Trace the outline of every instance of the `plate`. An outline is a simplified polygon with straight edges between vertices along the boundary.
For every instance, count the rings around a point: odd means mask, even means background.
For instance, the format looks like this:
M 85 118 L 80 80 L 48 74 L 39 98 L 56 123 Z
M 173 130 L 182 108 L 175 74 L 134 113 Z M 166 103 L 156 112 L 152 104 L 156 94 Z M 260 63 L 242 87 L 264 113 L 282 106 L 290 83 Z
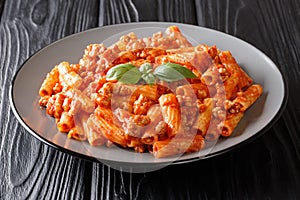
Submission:
M 138 172 L 154 170 L 170 164 L 177 164 L 189 162 L 211 157 L 230 150 L 262 133 L 273 124 L 280 115 L 285 106 L 287 89 L 284 78 L 277 67 L 268 57 L 255 47 L 239 39 L 224 33 L 206 28 L 190 25 L 174 23 L 154 22 L 148 22 L 144 23 L 133 23 L 108 26 L 92 29 L 66 37 L 49 45 L 36 53 L 27 60 L 19 69 L 13 79 L 10 90 L 10 101 L 12 109 L 19 122 L 24 126 L 29 133 L 43 142 L 62 151 L 90 160 L 103 162 L 108 165 L 125 171 Z M 62 61 L 67 61 L 71 63 L 77 63 L 82 56 L 87 45 L 93 43 L 103 43 L 109 45 L 117 41 L 121 35 L 133 31 L 140 37 L 150 36 L 155 32 L 164 30 L 171 25 L 175 25 L 179 27 L 182 32 L 194 45 L 199 44 L 215 45 L 222 50 L 229 50 L 233 55 L 241 67 L 253 78 L 254 82 L 261 84 L 264 89 L 264 93 L 256 103 L 248 110 L 231 137 L 224 139 L 219 139 L 217 143 L 208 152 L 194 153 L 183 155 L 175 160 L 171 158 L 167 158 L 155 159 L 150 153 L 136 153 L 130 150 L 118 148 L 93 147 L 84 142 L 68 139 L 66 135 L 57 131 L 55 120 L 47 115 L 44 110 L 40 108 L 38 103 L 39 97 L 38 92 L 41 84 L 46 75 L 54 66 Z

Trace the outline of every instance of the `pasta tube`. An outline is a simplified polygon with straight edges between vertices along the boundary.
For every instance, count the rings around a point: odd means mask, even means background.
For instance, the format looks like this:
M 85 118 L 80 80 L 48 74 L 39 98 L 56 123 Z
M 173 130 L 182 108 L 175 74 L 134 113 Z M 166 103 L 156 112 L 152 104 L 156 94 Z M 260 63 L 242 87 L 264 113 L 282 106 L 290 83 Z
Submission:
M 39 93 L 39 95 L 43 97 L 46 96 L 51 96 L 53 93 L 53 88 L 59 81 L 59 74 L 57 66 L 56 66 L 50 71 L 52 72 L 48 73 L 40 88 Z
M 197 135 L 193 138 L 190 137 L 186 138 L 178 138 L 176 137 L 172 139 L 169 139 L 155 142 L 153 146 L 153 153 L 156 158 L 160 158 L 165 157 L 174 156 L 179 154 L 188 153 L 199 151 L 204 148 L 205 144 L 204 139 L 201 135 Z
M 162 114 L 164 121 L 168 126 L 168 133 L 169 137 L 176 135 L 178 132 L 179 131 L 181 118 L 180 113 L 179 104 L 176 98 L 176 96 L 172 93 L 162 95 L 159 99 L 159 103 L 161 107 L 162 111 Z

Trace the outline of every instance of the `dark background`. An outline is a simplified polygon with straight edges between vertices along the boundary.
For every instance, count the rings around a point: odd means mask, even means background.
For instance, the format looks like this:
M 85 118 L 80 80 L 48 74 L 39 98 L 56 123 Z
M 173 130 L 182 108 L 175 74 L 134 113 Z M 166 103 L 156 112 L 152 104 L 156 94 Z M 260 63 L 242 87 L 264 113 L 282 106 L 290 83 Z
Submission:
M 300 81 L 300 0 L 294 0 L 111 0 L 0 0 L 0 113 L 0 199 L 156 199 L 300 199 L 300 178 Z M 38 50 L 61 38 L 87 29 L 114 24 L 138 21 L 161 21 L 186 23 L 210 28 L 221 31 L 245 40 L 261 50 L 274 61 L 287 80 L 289 88 L 289 96 L 286 109 L 272 128 L 253 141 L 236 149 L 216 157 L 187 164 L 171 166 L 158 171 L 142 174 L 132 174 L 111 169 L 104 165 L 83 160 L 58 151 L 42 143 L 33 137 L 18 123 L 9 106 L 8 93 L 12 78 L 23 62 Z

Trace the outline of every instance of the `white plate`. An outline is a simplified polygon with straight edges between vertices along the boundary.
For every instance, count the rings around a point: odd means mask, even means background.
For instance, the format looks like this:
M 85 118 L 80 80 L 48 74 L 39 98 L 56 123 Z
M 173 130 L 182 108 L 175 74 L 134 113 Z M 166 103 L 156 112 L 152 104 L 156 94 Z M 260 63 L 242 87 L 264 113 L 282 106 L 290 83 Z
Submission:
M 60 150 L 85 158 L 103 162 L 114 167 L 124 170 L 131 170 L 135 172 L 140 172 L 146 170 L 153 170 L 172 163 L 184 163 L 214 156 L 227 151 L 263 132 L 276 120 L 285 106 L 286 98 L 286 85 L 283 77 L 274 63 L 263 53 L 251 45 L 241 40 L 226 34 L 213 30 L 196 26 L 182 24 L 151 22 L 144 23 L 134 23 L 109 26 L 93 29 L 69 36 L 58 41 L 42 49 L 28 59 L 21 67 L 16 74 L 11 85 L 10 96 L 11 107 L 20 123 L 26 128 L 28 132 L 43 142 Z M 220 50 L 230 50 L 237 61 L 249 75 L 253 78 L 254 82 L 260 83 L 264 87 L 264 92 L 261 98 L 248 110 L 232 136 L 226 139 L 220 139 L 212 149 L 204 154 L 194 153 L 181 156 L 175 161 L 170 158 L 156 159 L 148 153 L 135 153 L 131 151 L 118 148 L 93 147 L 84 142 L 68 139 L 66 135 L 57 131 L 54 119 L 48 116 L 43 109 L 39 108 L 38 101 L 39 97 L 38 92 L 40 86 L 45 76 L 52 68 L 55 65 L 62 61 L 68 61 L 71 63 L 77 63 L 82 56 L 86 46 L 91 43 L 104 43 L 109 45 L 117 41 L 120 36 L 133 30 L 139 37 L 150 36 L 152 33 L 163 30 L 170 25 L 177 25 L 183 33 L 194 45 L 199 44 L 216 45 Z

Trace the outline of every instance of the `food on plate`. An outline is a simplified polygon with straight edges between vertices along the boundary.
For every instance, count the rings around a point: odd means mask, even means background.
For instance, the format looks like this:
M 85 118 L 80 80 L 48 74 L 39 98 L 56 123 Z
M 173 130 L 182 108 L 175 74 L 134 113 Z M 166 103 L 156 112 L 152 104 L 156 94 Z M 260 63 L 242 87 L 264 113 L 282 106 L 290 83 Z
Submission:
M 88 141 L 90 145 L 97 146 L 115 144 L 123 148 L 131 148 L 138 152 L 150 152 L 157 158 L 172 156 L 199 151 L 204 148 L 208 141 L 215 141 L 220 137 L 230 137 L 248 108 L 261 96 L 263 89 L 261 85 L 254 83 L 252 79 L 238 64 L 229 51 L 222 51 L 215 46 L 209 46 L 202 44 L 193 46 L 182 33 L 177 26 L 171 26 L 166 29 L 165 34 L 159 32 L 148 38 L 138 38 L 133 32 L 123 36 L 116 43 L 108 47 L 101 44 L 91 44 L 86 47 L 84 54 L 78 63 L 74 64 L 64 61 L 55 66 L 46 76 L 39 90 L 40 99 L 39 104 L 45 108 L 47 114 L 55 118 L 58 130 L 67 133 L 69 137 L 77 140 Z

